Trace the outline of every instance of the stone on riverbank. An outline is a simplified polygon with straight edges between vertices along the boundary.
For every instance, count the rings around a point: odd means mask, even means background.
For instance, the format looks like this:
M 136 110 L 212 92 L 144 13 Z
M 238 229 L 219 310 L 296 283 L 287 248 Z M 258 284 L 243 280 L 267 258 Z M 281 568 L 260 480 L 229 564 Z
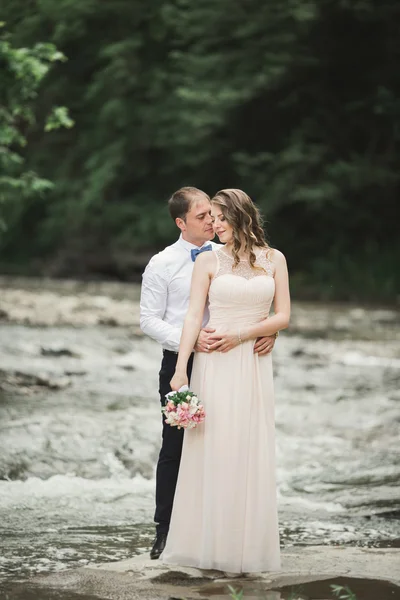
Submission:
M 151 561 L 146 554 L 118 562 L 90 566 L 38 577 L 33 580 L 34 585 L 44 590 L 51 588 L 57 591 L 57 597 L 64 598 L 77 593 L 82 599 L 90 595 L 118 600 L 185 598 L 185 599 L 228 598 L 229 594 L 228 584 L 237 589 L 243 589 L 245 598 L 262 598 L 266 600 L 279 600 L 287 595 L 281 595 L 280 590 L 298 592 L 302 598 L 310 582 L 319 582 L 322 591 L 324 581 L 346 577 L 344 581 L 353 587 L 353 591 L 357 593 L 357 589 L 367 590 L 366 595 L 358 596 L 358 600 L 397 600 L 400 595 L 400 549 L 384 549 L 347 547 L 316 546 L 310 547 L 293 547 L 283 553 L 282 572 L 258 574 L 231 579 L 218 571 L 206 571 L 190 568 L 166 566 L 160 561 Z M 9 593 L 9 600 L 22 597 Z M 319 600 L 326 600 L 325 591 Z M 314 583 L 314 590 L 319 586 Z

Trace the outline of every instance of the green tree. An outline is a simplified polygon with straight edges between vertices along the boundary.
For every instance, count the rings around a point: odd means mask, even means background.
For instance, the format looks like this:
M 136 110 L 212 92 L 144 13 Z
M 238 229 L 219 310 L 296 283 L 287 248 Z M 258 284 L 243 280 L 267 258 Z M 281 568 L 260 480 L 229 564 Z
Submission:
M 39 176 L 26 165 L 24 154 L 29 129 L 35 124 L 35 105 L 40 85 L 54 62 L 64 60 L 63 54 L 57 51 L 53 44 L 36 43 L 32 48 L 16 48 L 12 46 L 6 33 L 3 32 L 0 38 L 0 226 L 4 231 L 8 218 L 15 221 L 24 209 L 24 203 L 31 197 L 48 191 L 53 185 L 50 181 Z M 48 115 L 44 127 L 45 131 L 50 131 L 59 127 L 72 127 L 72 122 L 64 106 L 55 106 Z M 0 27 L 4 27 L 4 23 L 0 23 Z

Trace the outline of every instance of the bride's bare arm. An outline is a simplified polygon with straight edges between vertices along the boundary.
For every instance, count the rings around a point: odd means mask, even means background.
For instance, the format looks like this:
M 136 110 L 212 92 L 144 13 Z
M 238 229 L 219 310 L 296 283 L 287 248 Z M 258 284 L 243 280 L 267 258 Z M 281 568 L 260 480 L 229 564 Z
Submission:
M 287 266 L 285 257 L 279 250 L 273 250 L 273 262 L 275 266 L 275 273 L 274 277 L 275 281 L 274 312 L 273 316 L 253 325 L 244 327 L 240 332 L 241 341 L 272 335 L 276 332 L 288 327 L 290 316 L 290 301 L 289 282 Z
M 212 276 L 215 270 L 216 258 L 213 252 L 206 252 L 199 255 L 196 260 L 193 271 L 191 286 L 189 307 L 185 319 L 181 337 L 178 358 L 174 377 L 171 381 L 171 386 L 172 390 L 177 390 L 187 383 L 187 376 L 186 372 L 188 360 L 196 343 L 201 327 L 208 293 Z

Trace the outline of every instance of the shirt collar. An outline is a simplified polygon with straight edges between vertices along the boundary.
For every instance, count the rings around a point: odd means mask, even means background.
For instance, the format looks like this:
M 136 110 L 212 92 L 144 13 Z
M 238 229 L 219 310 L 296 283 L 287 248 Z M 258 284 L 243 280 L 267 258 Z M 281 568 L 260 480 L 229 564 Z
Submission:
M 211 242 L 210 241 L 206 241 L 203 245 L 199 247 L 183 239 L 182 234 L 181 234 L 179 238 L 178 243 L 182 246 L 189 252 L 193 249 L 199 249 L 203 247 L 204 246 L 211 244 Z

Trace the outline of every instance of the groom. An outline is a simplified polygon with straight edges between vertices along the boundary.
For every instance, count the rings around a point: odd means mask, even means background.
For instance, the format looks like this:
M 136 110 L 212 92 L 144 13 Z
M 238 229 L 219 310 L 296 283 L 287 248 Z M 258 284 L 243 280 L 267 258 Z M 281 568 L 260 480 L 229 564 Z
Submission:
M 163 357 L 159 374 L 159 389 L 161 404 L 165 404 L 165 395 L 171 391 L 169 383 L 174 375 L 182 329 L 189 303 L 191 278 L 195 259 L 200 252 L 216 250 L 219 246 L 211 241 L 214 237 L 211 214 L 210 198 L 205 192 L 193 187 L 183 187 L 174 193 L 168 201 L 170 215 L 181 232 L 179 239 L 152 258 L 146 268 L 143 276 L 140 305 L 140 325 L 143 332 L 158 342 L 163 347 Z M 156 536 L 150 554 L 151 559 L 158 559 L 164 549 L 167 538 L 183 443 L 183 430 L 166 424 L 163 419 L 162 445 L 159 456 L 156 474 L 156 509 L 154 518 L 156 525 Z M 209 338 L 216 330 L 206 327 L 209 315 L 206 308 L 203 321 L 203 328 L 198 337 L 194 351 L 199 352 L 208 352 L 207 347 L 216 341 Z M 271 352 L 275 341 L 275 336 L 258 339 L 253 350 L 261 355 Z M 190 381 L 194 353 L 188 361 L 188 377 Z

